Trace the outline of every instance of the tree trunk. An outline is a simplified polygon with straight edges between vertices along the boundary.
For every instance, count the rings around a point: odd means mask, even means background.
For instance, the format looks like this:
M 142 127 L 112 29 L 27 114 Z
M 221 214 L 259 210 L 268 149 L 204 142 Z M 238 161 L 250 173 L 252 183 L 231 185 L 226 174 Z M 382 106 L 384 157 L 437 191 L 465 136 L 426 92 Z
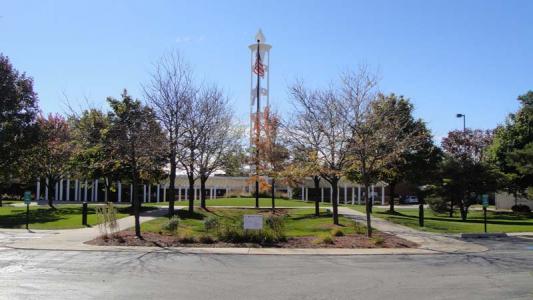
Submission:
M 371 208 L 372 206 L 370 202 L 368 193 L 369 185 L 370 184 L 366 183 L 364 184 L 365 188 L 365 203 L 366 211 L 367 231 L 367 236 L 370 237 L 372 236 L 371 217 Z
M 453 199 L 454 198 L 450 199 L 450 208 L 449 217 L 452 218 L 453 216 L 453 211 L 454 213 L 453 209 L 453 205 L 454 203 Z
M 175 204 L 175 190 L 176 168 L 176 153 L 174 149 L 171 150 L 170 159 L 170 167 L 169 184 L 169 188 L 168 195 L 169 203 L 168 212 L 169 218 L 173 216 L 175 212 L 174 208 Z
M 55 181 L 49 178 L 48 183 L 48 187 L 50 191 L 48 199 L 48 204 L 52 209 L 56 209 L 54 205 L 53 204 L 54 200 L 56 200 L 55 197 L 56 188 L 55 187 Z
M 462 200 L 460 200 L 459 203 L 460 213 L 462 221 L 466 221 L 467 219 L 467 206 L 466 208 Z
M 320 178 L 319 176 L 315 176 L 313 177 L 315 192 L 315 216 L 319 216 L 320 214 L 320 203 L 319 205 L 320 199 L 319 193 L 320 187 Z
M 140 223 L 140 212 L 141 204 L 139 200 L 138 194 L 137 177 L 136 171 L 133 171 L 132 177 L 133 197 L 133 203 L 135 219 L 135 233 L 138 238 L 142 238 L 141 234 Z
M 331 180 L 330 184 L 332 189 L 332 202 L 333 218 L 333 222 L 335 225 L 339 225 L 338 210 L 338 205 L 337 201 L 338 195 L 338 184 L 339 178 L 335 177 Z
M 275 212 L 275 180 L 276 179 L 272 178 L 271 195 L 272 193 L 271 197 L 272 203 L 272 212 Z
M 201 177 L 200 175 L 200 204 L 201 208 L 206 209 L 206 191 L 205 184 L 207 180 L 207 177 L 202 175 Z
M 395 184 L 394 182 L 389 184 L 390 194 L 389 206 L 390 206 L 389 210 L 392 214 L 393 213 L 395 212 L 394 208 L 395 202 L 394 204 L 395 188 L 396 182 Z
M 194 211 L 194 181 L 195 183 L 193 176 L 188 176 L 189 184 L 189 191 L 188 195 L 189 201 L 188 211 L 189 215 L 192 215 Z

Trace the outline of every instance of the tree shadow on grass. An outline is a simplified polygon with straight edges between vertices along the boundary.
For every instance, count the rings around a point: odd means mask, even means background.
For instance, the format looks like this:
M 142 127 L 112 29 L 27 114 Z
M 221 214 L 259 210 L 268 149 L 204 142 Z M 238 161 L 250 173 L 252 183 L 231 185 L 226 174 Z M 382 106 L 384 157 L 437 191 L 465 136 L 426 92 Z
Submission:
M 59 208 L 55 209 L 49 208 L 45 208 L 31 209 L 29 212 L 29 224 L 40 224 L 53 222 L 58 221 L 63 219 L 67 219 L 73 215 L 81 215 L 81 208 L 76 208 Z M 24 208 L 12 210 L 10 214 L 6 215 L 0 215 L 0 227 L 7 228 L 19 228 L 25 226 L 26 222 L 26 209 Z M 88 208 L 88 214 L 94 214 L 95 210 L 92 208 Z

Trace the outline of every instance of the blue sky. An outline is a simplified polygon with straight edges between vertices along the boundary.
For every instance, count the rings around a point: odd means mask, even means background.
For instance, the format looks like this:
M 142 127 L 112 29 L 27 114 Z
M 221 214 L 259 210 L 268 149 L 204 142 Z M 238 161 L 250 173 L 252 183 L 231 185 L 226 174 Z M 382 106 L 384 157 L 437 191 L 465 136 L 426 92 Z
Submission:
M 533 88 L 533 1 L 230 1 L 0 1 L 0 52 L 9 56 L 16 67 L 34 77 L 43 112 L 65 112 L 65 96 L 75 106 L 85 106 L 86 99 L 96 107 L 106 108 L 105 99 L 108 95 L 118 97 L 124 87 L 137 97 L 142 97 L 140 85 L 147 80 L 153 62 L 166 52 L 177 49 L 192 64 L 199 79 L 219 84 L 231 96 L 238 117 L 246 121 L 249 110 L 249 46 L 258 28 L 262 28 L 268 42 L 273 45 L 271 56 L 271 102 L 282 114 L 289 110 L 287 86 L 297 78 L 303 78 L 310 86 L 323 86 L 335 80 L 340 72 L 364 63 L 380 73 L 382 91 L 405 95 L 415 103 L 416 115 L 427 122 L 437 140 L 451 130 L 461 128 L 462 122 L 454 116 L 459 112 L 467 114 L 467 126 L 475 128 L 493 128 L 519 107 L 515 97 Z

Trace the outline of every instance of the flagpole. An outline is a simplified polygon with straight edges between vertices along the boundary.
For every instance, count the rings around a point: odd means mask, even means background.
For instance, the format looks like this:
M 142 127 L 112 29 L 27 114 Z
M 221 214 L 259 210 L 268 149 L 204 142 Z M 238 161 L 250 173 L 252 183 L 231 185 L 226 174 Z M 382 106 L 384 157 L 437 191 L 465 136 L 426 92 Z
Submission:
M 261 40 L 257 39 L 257 49 L 256 62 L 258 70 L 257 71 L 257 79 L 256 98 L 257 96 L 256 103 L 256 159 L 256 163 L 255 198 L 255 207 L 259 209 L 259 179 L 258 181 L 259 173 L 259 155 L 260 123 L 260 119 L 259 115 L 260 109 L 260 70 L 259 70 L 261 62 L 260 61 L 260 41 Z

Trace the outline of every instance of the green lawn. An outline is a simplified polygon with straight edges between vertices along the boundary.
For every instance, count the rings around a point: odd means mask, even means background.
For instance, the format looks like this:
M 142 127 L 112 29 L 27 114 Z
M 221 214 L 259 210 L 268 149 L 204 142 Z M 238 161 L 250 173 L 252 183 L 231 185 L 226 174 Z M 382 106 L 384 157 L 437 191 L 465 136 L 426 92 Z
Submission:
M 207 206 L 244 206 L 255 207 L 255 198 L 222 198 L 220 199 L 207 199 L 206 202 Z M 314 202 L 305 202 L 298 200 L 292 200 L 282 199 L 276 198 L 275 203 L 276 207 L 314 207 Z M 271 207 L 271 198 L 260 198 L 259 202 L 260 207 L 267 208 Z M 168 206 L 168 202 L 162 202 L 156 203 L 152 202 L 150 203 L 143 203 L 143 206 Z M 187 206 L 189 201 L 176 201 L 175 204 L 177 206 Z M 198 200 L 194 200 L 195 206 L 200 206 L 200 201 Z
M 446 214 L 436 214 L 429 209 L 425 209 L 425 213 L 424 228 L 418 227 L 418 209 L 408 208 L 410 209 L 397 209 L 395 214 L 390 214 L 385 211 L 388 209 L 373 208 L 373 216 L 378 217 L 400 224 L 414 228 L 433 232 L 446 233 L 476 233 L 483 232 L 484 228 L 483 211 L 469 210 L 467 221 L 462 221 L 458 212 L 455 213 L 452 219 Z M 518 215 L 508 212 L 499 212 L 487 211 L 487 226 L 488 232 L 533 232 L 533 214 L 525 215 Z M 348 207 L 353 208 L 364 213 L 366 208 L 362 205 L 347 205 Z
M 69 204 L 67 205 L 59 205 L 56 210 L 47 207 L 35 206 L 30 206 L 29 221 L 29 229 L 63 229 L 82 228 L 81 222 L 82 216 L 82 210 L 81 205 Z M 5 206 L 0 208 L 0 228 L 25 228 L 26 220 L 26 207 L 11 207 Z M 89 204 L 88 215 L 88 225 L 97 225 L 95 206 Z M 117 217 L 122 218 L 129 215 L 130 207 L 118 207 Z
M 355 229 L 353 221 L 344 217 L 340 217 L 340 226 L 336 226 L 332 224 L 332 215 L 323 210 L 319 217 L 314 216 L 314 209 L 297 209 L 287 209 L 288 214 L 285 223 L 285 233 L 287 237 L 317 236 L 330 233 L 332 229 L 337 228 L 341 230 L 346 234 L 354 233 Z M 251 209 L 217 208 L 206 211 L 198 209 L 192 217 L 189 217 L 185 210 L 179 210 L 178 215 L 180 219 L 179 226 L 179 231 L 186 231 L 194 237 L 209 234 L 205 229 L 204 224 L 204 220 L 210 216 L 216 216 L 220 218 L 221 222 L 230 222 L 238 224 L 244 214 L 255 214 L 259 213 L 266 216 L 270 214 L 270 210 L 262 209 L 259 210 Z M 152 232 L 157 233 L 164 232 L 163 227 L 168 221 L 168 218 L 162 217 L 141 224 L 143 232 Z

